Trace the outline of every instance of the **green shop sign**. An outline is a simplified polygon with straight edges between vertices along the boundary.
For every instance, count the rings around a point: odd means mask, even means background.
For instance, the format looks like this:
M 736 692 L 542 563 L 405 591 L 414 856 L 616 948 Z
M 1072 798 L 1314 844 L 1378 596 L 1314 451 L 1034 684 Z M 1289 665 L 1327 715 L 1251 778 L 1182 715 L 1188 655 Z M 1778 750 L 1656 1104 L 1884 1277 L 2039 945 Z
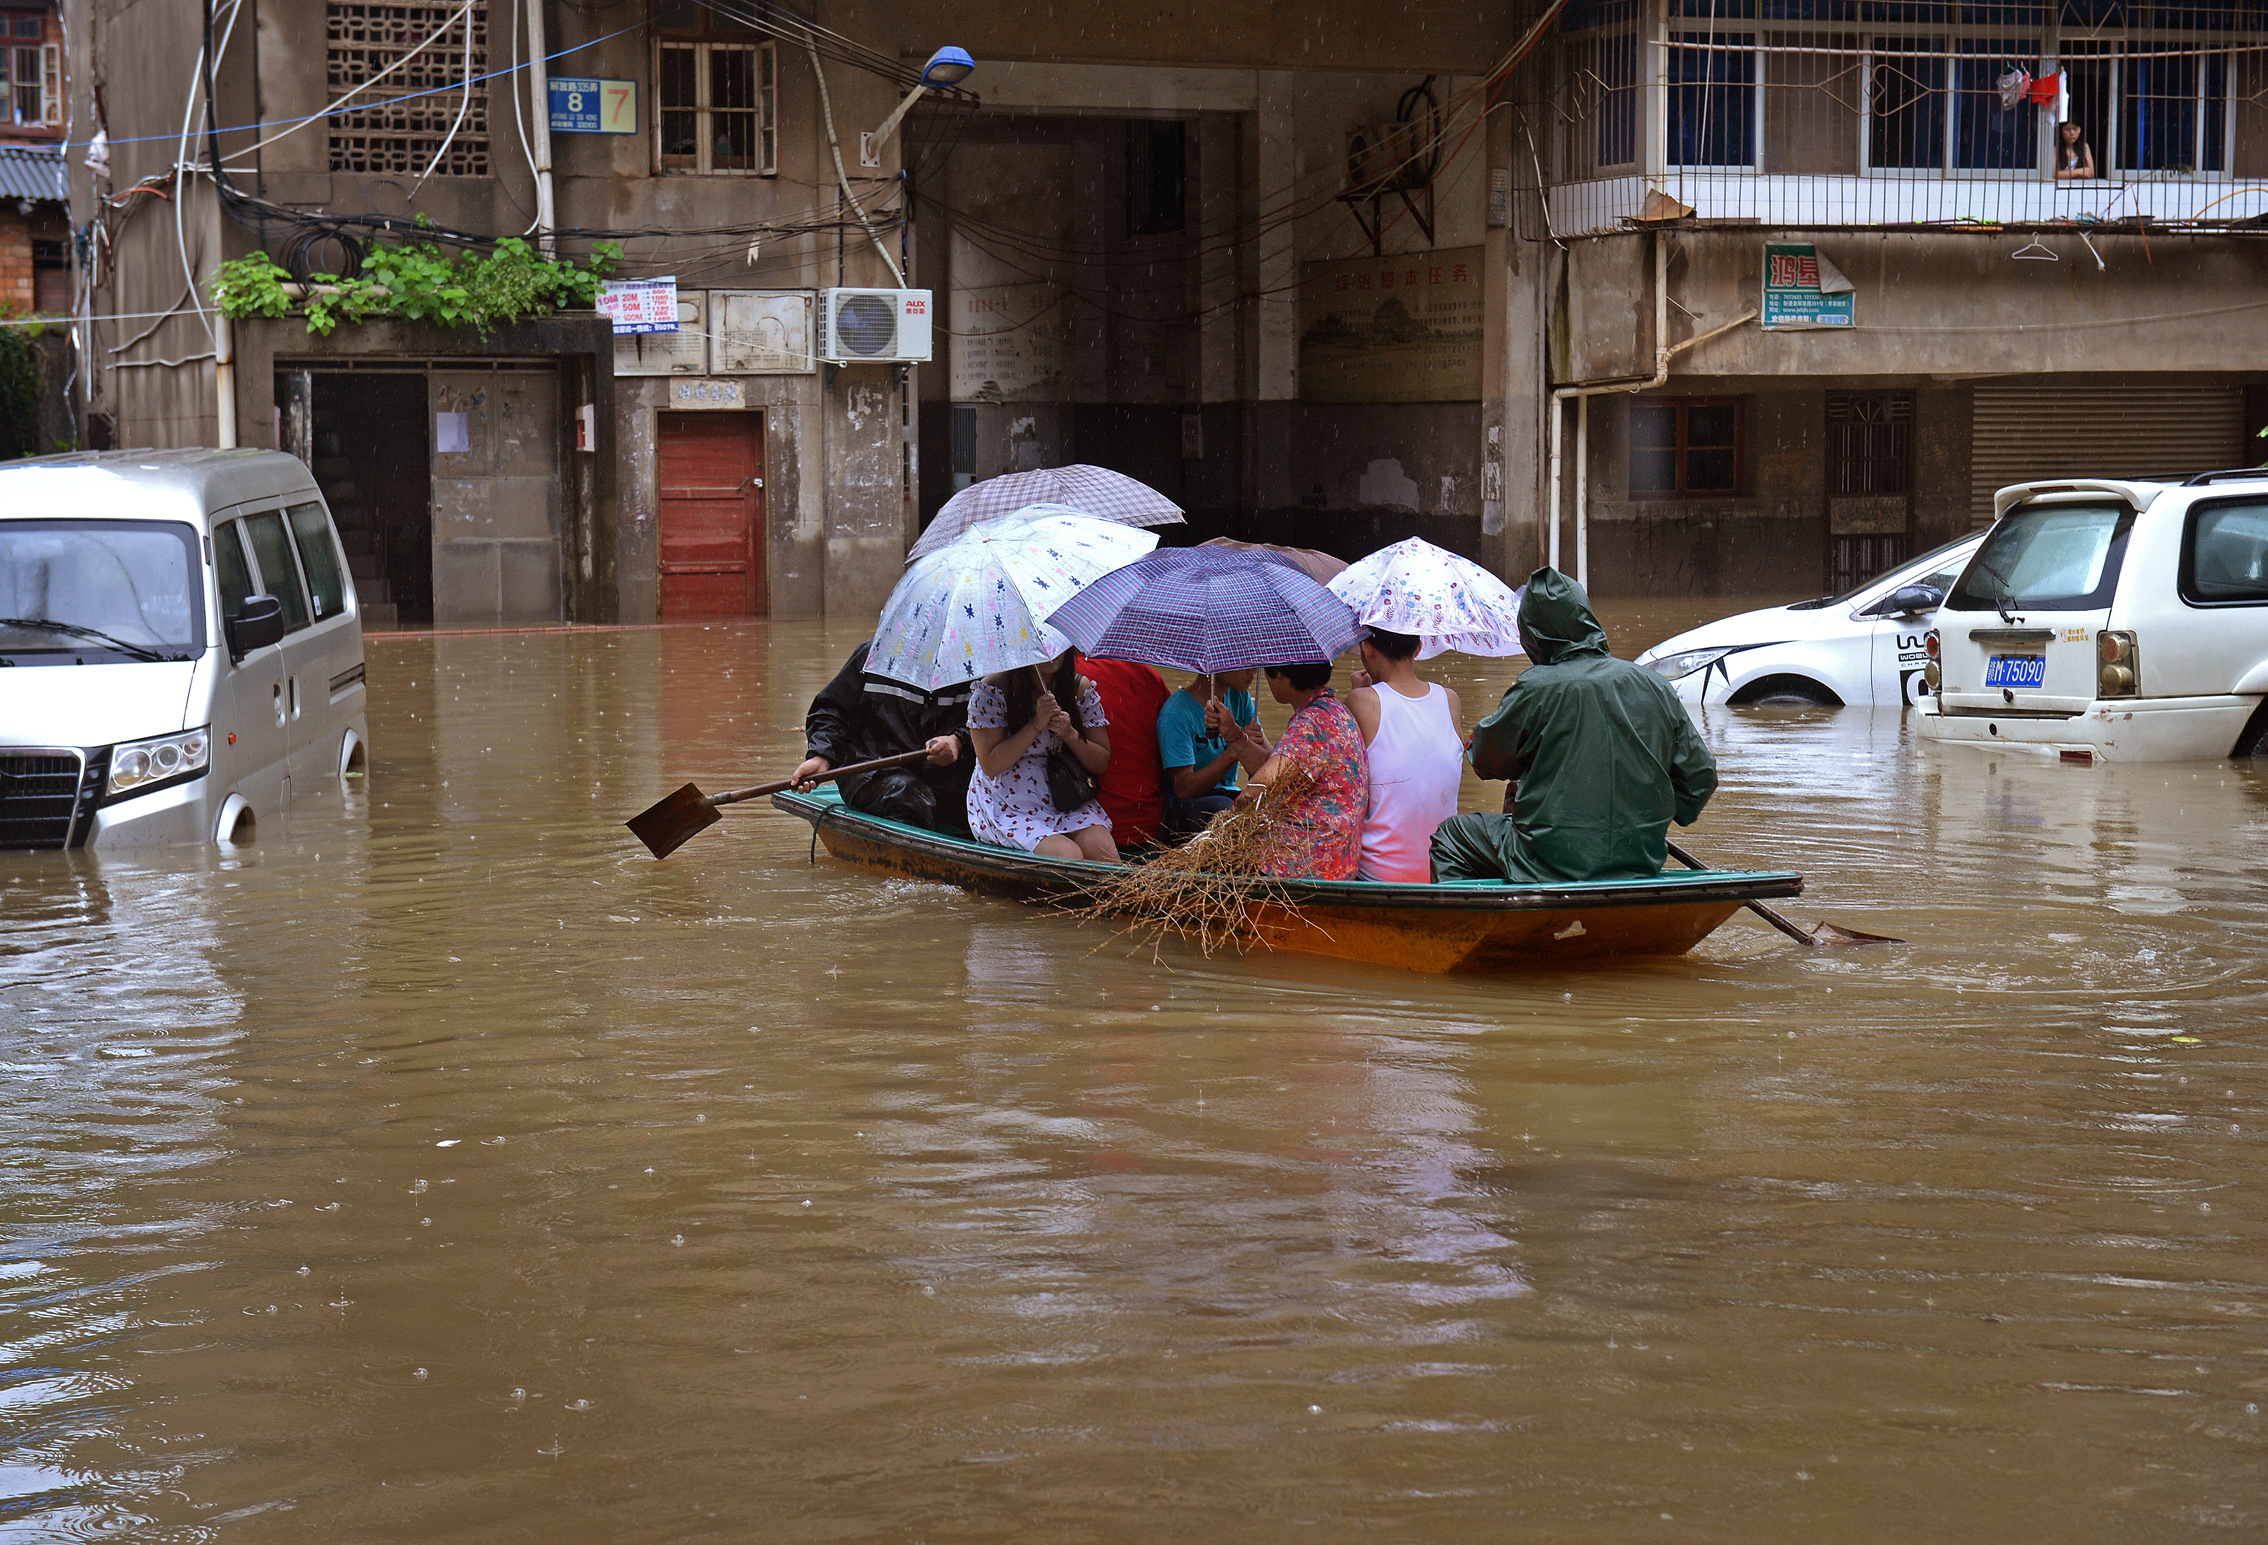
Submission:
M 1855 323 L 1855 286 L 1811 244 L 1765 244 L 1762 325 L 1766 329 L 1786 330 L 1853 327 Z

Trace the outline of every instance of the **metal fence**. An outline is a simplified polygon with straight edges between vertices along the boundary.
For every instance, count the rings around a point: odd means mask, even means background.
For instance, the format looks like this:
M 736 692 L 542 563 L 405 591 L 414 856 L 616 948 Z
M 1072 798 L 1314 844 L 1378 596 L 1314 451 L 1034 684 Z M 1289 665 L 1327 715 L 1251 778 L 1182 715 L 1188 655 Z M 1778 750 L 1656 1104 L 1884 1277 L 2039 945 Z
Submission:
M 1766 17 L 1692 17 L 1675 12 L 1709 0 L 1672 0 L 1672 15 L 1650 28 L 1604 4 L 1580 14 L 1516 114 L 1522 234 L 1534 239 L 1602 233 L 1662 217 L 1797 227 L 2045 226 L 2143 220 L 2156 224 L 2268 228 L 2268 15 L 2228 15 L 2262 28 L 2186 37 L 1992 24 L 2020 8 L 1953 7 L 1866 0 L 1762 0 L 1768 11 L 1849 14 L 1843 25 L 1796 25 Z

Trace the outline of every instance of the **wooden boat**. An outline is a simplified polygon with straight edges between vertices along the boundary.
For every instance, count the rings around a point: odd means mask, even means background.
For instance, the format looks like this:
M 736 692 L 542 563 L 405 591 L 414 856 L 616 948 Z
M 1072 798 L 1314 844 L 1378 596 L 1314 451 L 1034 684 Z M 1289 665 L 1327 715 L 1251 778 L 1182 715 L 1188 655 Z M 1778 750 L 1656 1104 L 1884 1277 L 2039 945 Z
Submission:
M 1253 921 L 1272 948 L 1423 972 L 1516 971 L 1621 957 L 1682 955 L 1749 901 L 1800 895 L 1804 881 L 1796 872 L 1674 871 L 1652 879 L 1561 885 L 1466 881 L 1424 885 L 1342 881 L 1284 881 L 1282 890 L 1298 911 L 1268 906 Z M 809 822 L 833 858 L 873 872 L 1031 900 L 1074 900 L 1110 869 L 1088 861 L 1055 859 L 915 828 L 850 809 L 832 789 L 772 795 L 775 808 Z

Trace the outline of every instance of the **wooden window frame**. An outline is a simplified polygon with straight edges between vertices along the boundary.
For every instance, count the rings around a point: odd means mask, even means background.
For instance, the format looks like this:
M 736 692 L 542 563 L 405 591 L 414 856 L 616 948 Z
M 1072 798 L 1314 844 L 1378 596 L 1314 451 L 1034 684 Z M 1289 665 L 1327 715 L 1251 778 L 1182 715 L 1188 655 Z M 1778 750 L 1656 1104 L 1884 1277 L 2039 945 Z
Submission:
M 778 70 L 776 41 L 746 34 L 669 33 L 656 36 L 653 48 L 653 167 L 657 176 L 774 177 L 778 176 Z M 718 111 L 709 100 L 712 77 L 708 61 L 719 52 L 754 54 L 754 166 L 749 168 L 718 168 L 713 165 L 714 149 L 713 114 Z M 692 52 L 695 105 L 688 107 L 668 106 L 666 112 L 693 112 L 696 119 L 696 150 L 692 165 L 673 164 L 662 139 L 665 110 L 663 60 L 671 50 Z
M 1705 396 L 1634 396 L 1632 406 L 1669 407 L 1677 414 L 1676 488 L 1671 490 L 1641 490 L 1635 487 L 1630 468 L 1639 449 L 1635 443 L 1635 426 L 1629 426 L 1625 450 L 1625 483 L 1628 496 L 1634 501 L 1722 499 L 1738 498 L 1746 480 L 1746 397 L 1734 395 Z M 1693 490 L 1687 485 L 1687 464 L 1691 410 L 1698 407 L 1726 407 L 1734 409 L 1733 460 L 1735 464 L 1730 488 Z

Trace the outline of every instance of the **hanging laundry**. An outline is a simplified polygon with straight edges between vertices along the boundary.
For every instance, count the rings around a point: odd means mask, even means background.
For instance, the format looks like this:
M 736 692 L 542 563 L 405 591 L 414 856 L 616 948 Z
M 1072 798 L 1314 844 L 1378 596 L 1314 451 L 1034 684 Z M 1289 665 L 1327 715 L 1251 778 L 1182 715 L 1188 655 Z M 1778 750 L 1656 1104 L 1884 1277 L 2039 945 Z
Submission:
M 2039 77 L 2032 82 L 2027 93 L 2030 101 L 2038 105 L 2052 108 L 2060 98 L 2063 80 L 2062 73 L 2057 72 Z
M 1997 82 L 2001 105 L 2004 111 L 2013 111 L 2025 100 L 2033 84 L 2033 78 L 2028 70 L 2021 66 L 2013 66 L 2000 76 Z

